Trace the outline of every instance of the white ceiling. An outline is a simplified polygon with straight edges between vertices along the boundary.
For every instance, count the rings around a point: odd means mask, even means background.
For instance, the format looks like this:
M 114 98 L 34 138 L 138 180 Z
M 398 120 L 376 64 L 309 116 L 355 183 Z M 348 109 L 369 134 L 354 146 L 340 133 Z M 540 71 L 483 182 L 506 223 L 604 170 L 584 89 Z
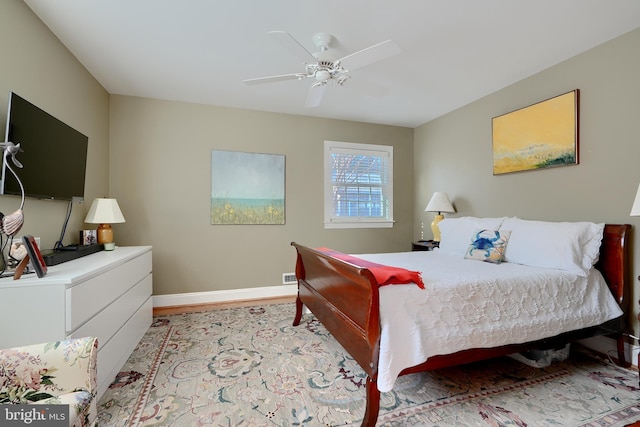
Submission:
M 27 4 L 105 88 L 109 93 L 241 108 L 415 127 L 640 26 L 640 0 L 325 0 L 316 2 L 291 0 L 24 0 Z M 311 80 L 293 80 L 254 86 L 245 85 L 241 80 L 265 76 L 301 72 L 305 69 L 300 60 L 274 41 L 267 33 L 272 30 L 286 30 L 311 52 L 317 51 L 311 39 L 316 32 L 328 32 L 338 40 L 333 47 L 338 58 L 388 39 L 395 41 L 403 51 L 399 55 L 351 72 L 352 77 L 345 85 L 328 87 L 320 106 L 312 109 L 303 108 Z M 358 90 L 358 83 L 366 82 L 386 87 L 390 91 L 385 97 L 372 97 Z

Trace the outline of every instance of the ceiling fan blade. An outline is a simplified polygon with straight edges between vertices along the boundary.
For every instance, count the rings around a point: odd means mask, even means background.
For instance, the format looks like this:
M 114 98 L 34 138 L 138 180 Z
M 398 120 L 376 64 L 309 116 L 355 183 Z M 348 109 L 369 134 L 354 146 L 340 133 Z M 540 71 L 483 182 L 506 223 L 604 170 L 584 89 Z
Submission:
M 295 73 L 293 74 L 277 75 L 273 76 L 263 77 L 243 80 L 244 84 L 250 85 L 268 83 L 280 81 L 299 79 L 298 80 L 308 77 L 308 75 L 303 73 Z
M 314 83 L 309 90 L 305 106 L 305 108 L 313 108 L 319 106 L 326 88 L 326 84 Z
M 282 46 L 293 54 L 301 59 L 306 63 L 316 63 L 317 59 L 307 49 L 288 33 L 284 31 L 271 31 L 267 34 L 269 34 Z
M 387 40 L 346 56 L 338 60 L 343 67 L 349 70 L 356 69 L 390 57 L 401 53 L 401 49 L 396 43 L 391 40 Z

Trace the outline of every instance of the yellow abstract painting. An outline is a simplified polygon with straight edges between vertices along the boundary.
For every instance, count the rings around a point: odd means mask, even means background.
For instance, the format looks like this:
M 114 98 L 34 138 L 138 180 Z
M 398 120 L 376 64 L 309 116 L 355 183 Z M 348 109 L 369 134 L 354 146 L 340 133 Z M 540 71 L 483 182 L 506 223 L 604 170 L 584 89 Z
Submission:
M 572 91 L 527 107 L 496 117 L 492 119 L 493 149 L 493 175 L 522 171 L 578 164 L 578 141 L 579 89 Z

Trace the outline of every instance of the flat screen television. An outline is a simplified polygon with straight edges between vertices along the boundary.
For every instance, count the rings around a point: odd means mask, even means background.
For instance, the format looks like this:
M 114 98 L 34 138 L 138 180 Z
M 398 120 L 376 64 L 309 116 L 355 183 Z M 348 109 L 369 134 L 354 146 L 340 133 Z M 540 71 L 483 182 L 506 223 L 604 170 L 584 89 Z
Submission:
M 18 144 L 23 151 L 16 155 L 16 159 L 22 164 L 23 168 L 16 167 L 11 160 L 7 159 L 11 167 L 20 178 L 23 184 L 26 196 L 35 198 L 83 202 L 84 194 L 88 141 L 89 138 L 13 92 L 9 93 L 8 111 L 5 140 Z M 3 162 L 1 179 L 0 194 L 21 195 L 20 187 L 16 179 Z

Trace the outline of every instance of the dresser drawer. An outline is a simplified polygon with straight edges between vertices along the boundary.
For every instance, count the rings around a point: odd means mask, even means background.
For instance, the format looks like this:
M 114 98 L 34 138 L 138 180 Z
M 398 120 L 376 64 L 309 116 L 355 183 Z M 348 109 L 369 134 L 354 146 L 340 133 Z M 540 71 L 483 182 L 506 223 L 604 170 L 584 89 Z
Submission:
M 149 274 L 135 286 L 129 290 L 119 298 L 73 332 L 68 338 L 77 338 L 89 336 L 98 337 L 99 351 L 108 343 L 122 325 L 125 322 L 149 299 L 152 293 L 152 276 Z M 114 319 L 118 320 L 116 323 Z
M 152 255 L 149 251 L 110 270 L 66 290 L 66 302 L 67 306 L 66 317 L 66 326 L 67 334 L 73 333 L 76 329 L 124 294 L 152 272 Z
M 98 371 L 98 401 L 103 394 L 112 382 L 133 351 L 140 340 L 152 324 L 152 299 L 149 297 L 140 309 L 134 313 L 112 338 L 109 342 L 104 345 L 98 343 L 99 348 L 97 365 Z

